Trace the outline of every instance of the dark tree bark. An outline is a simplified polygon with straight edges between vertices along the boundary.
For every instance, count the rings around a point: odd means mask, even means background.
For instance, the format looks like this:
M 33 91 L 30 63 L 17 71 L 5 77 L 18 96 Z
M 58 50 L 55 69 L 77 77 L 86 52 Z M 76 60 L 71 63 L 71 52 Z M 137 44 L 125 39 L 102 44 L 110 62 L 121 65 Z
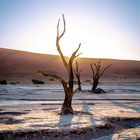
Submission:
M 99 81 L 95 79 L 93 79 L 92 91 L 95 91 L 98 85 L 98 83 Z
M 57 29 L 56 46 L 57 50 L 59 53 L 63 63 L 68 73 L 69 83 L 68 87 L 64 79 L 59 76 L 50 74 L 47 74 L 41 71 L 37 72 L 40 74 L 47 77 L 52 77 L 60 81 L 63 86 L 64 91 L 65 95 L 65 97 L 61 110 L 61 114 L 72 114 L 73 112 L 72 103 L 72 99 L 73 95 L 77 92 L 78 88 L 74 90 L 73 89 L 74 80 L 73 67 L 73 63 L 74 59 L 78 57 L 80 54 L 77 55 L 77 53 L 80 48 L 81 44 L 79 44 L 78 49 L 73 52 L 68 62 L 66 60 L 61 50 L 59 43 L 60 39 L 62 38 L 65 33 L 66 29 L 66 24 L 65 20 L 64 15 L 62 15 L 63 19 L 63 22 L 64 26 L 63 30 L 61 34 L 59 34 L 59 27 L 60 19 L 58 20 Z
M 73 114 L 72 101 L 72 97 L 74 97 L 70 94 L 65 94 L 65 98 L 61 109 L 61 114 Z
M 79 66 L 77 60 L 76 62 L 76 66 L 74 70 L 75 75 L 77 79 L 79 91 L 83 90 L 81 88 L 81 82 L 80 78 L 82 70 L 79 70 Z
M 99 80 L 104 73 L 111 65 L 109 65 L 104 68 L 101 67 L 101 61 L 100 59 L 97 63 L 91 64 L 90 65 L 92 70 L 93 78 L 92 91 L 92 92 L 96 92 L 97 87 L 99 83 Z

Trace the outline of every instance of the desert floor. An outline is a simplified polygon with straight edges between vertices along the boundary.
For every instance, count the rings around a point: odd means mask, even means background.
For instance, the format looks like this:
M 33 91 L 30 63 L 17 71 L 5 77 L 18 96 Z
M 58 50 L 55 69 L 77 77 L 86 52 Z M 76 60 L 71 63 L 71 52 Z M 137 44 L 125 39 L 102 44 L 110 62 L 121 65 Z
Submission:
M 63 101 L 64 97 L 64 93 L 61 85 L 57 84 L 37 85 L 32 85 L 27 84 L 23 85 L 10 85 L 0 86 L 0 140 L 24 140 L 28 139 L 33 140 L 52 140 L 63 140 L 105 140 L 140 140 L 140 83 L 130 83 L 124 84 L 108 84 L 110 85 L 103 84 L 99 86 L 108 92 L 107 93 L 101 94 L 94 94 L 87 91 L 91 89 L 91 85 L 82 85 L 83 91 L 79 92 L 75 94 L 73 99 L 73 103 L 74 115 L 60 115 L 60 111 Z

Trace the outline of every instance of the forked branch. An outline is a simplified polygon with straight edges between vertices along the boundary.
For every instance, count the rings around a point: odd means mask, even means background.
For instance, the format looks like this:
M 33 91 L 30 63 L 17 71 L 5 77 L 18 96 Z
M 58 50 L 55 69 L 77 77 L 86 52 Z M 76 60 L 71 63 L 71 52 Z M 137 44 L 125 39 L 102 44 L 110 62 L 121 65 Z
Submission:
M 64 14 L 62 14 L 63 21 L 64 27 L 62 32 L 60 36 L 59 33 L 59 27 L 60 19 L 58 20 L 57 29 L 57 33 L 58 41 L 62 38 L 66 30 L 66 24 Z
M 60 18 L 58 21 L 57 27 L 57 31 L 56 44 L 57 50 L 59 53 L 62 59 L 63 63 L 67 70 L 69 70 L 69 66 L 66 60 L 65 59 L 65 58 L 61 50 L 59 43 L 60 39 L 62 38 L 65 33 L 66 29 L 66 24 L 64 15 L 62 14 L 63 19 L 63 23 L 64 27 L 62 32 L 59 36 L 59 28 Z
M 80 49 L 81 46 L 81 42 L 78 47 L 72 54 L 69 60 L 69 64 L 72 64 L 75 58 L 77 58 L 81 53 L 77 54 L 78 51 Z M 76 54 L 77 54 L 77 55 Z

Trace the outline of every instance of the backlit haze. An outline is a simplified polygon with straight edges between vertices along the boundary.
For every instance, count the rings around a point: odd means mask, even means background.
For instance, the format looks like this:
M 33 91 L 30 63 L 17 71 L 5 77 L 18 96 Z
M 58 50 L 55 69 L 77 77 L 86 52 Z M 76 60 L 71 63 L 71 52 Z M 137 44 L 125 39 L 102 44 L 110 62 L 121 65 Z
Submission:
M 66 21 L 66 32 L 60 43 L 63 53 L 68 56 L 77 48 L 79 43 L 81 43 L 81 47 L 79 52 L 83 52 L 82 53 L 81 57 L 102 58 L 124 59 L 133 60 L 140 60 L 140 0 L 0 0 L 0 48 L 8 48 L 12 49 L 28 51 L 32 52 L 50 54 L 58 54 L 55 44 L 56 34 L 56 28 L 59 17 L 62 19 L 62 13 L 64 13 Z M 61 30 L 63 26 L 61 21 L 61 26 Z

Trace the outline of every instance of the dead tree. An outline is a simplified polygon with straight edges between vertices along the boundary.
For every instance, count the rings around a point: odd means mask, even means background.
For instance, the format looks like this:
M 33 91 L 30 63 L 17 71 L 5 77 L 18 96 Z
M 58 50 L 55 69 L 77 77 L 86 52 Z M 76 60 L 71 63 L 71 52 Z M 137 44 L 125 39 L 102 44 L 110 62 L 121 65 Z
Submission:
M 92 70 L 93 78 L 92 91 L 92 92 L 96 92 L 96 89 L 99 83 L 99 80 L 104 73 L 111 65 L 109 65 L 104 68 L 101 67 L 101 61 L 100 59 L 97 63 L 91 64 L 90 65 Z
M 76 65 L 75 69 L 74 70 L 75 75 L 77 79 L 78 84 L 78 88 L 80 92 L 81 90 L 81 79 L 80 81 L 81 71 L 83 70 L 79 70 L 79 66 L 77 61 L 75 61 Z
M 67 85 L 64 79 L 59 76 L 51 74 L 47 74 L 41 71 L 37 72 L 39 73 L 43 75 L 43 76 L 50 77 L 54 78 L 60 81 L 64 89 L 65 97 L 61 110 L 61 114 L 71 114 L 73 113 L 72 102 L 72 98 L 74 94 L 75 94 L 78 89 L 77 87 L 74 91 L 73 89 L 74 79 L 73 67 L 73 63 L 74 59 L 78 57 L 81 54 L 77 54 L 77 53 L 80 48 L 81 44 L 79 44 L 78 48 L 74 51 L 68 61 L 68 63 L 66 60 L 61 50 L 60 45 L 59 43 L 61 38 L 62 38 L 65 33 L 66 29 L 66 24 L 64 15 L 62 15 L 63 19 L 63 22 L 64 26 L 63 30 L 61 34 L 59 34 L 59 27 L 60 19 L 58 20 L 57 29 L 56 46 L 57 50 L 59 53 L 63 63 L 68 73 L 69 84 Z

